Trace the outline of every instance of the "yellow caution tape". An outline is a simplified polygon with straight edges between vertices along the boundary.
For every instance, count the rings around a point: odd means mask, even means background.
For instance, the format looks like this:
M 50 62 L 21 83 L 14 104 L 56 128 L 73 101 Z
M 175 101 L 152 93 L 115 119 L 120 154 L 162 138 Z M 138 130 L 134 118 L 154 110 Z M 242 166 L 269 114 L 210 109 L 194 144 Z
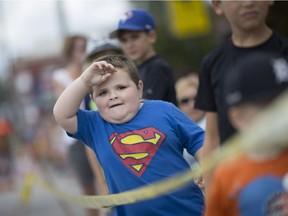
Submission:
M 262 112 L 250 127 L 242 133 L 237 134 L 227 141 L 222 147 L 215 150 L 210 156 L 205 158 L 201 163 L 201 166 L 164 180 L 156 182 L 151 185 L 116 194 L 100 196 L 75 196 L 62 192 L 53 186 L 46 183 L 39 177 L 29 174 L 25 178 L 21 196 L 23 202 L 28 202 L 31 196 L 31 187 L 35 184 L 48 191 L 59 199 L 76 204 L 85 208 L 91 208 L 95 209 L 111 207 L 133 203 L 153 198 L 177 189 L 192 182 L 192 181 L 210 170 L 222 160 L 236 155 L 246 150 L 250 155 L 255 155 L 259 152 L 261 154 L 268 153 L 273 149 L 282 149 L 288 147 L 288 135 L 287 131 L 288 125 L 288 90 L 274 103 Z M 270 122 L 274 122 L 272 127 Z
M 33 172 L 29 172 L 28 175 L 27 173 L 24 179 L 23 186 L 21 192 L 21 199 L 23 203 L 28 203 L 29 199 L 30 200 L 32 189 L 32 184 L 33 186 L 35 176 L 31 173 Z

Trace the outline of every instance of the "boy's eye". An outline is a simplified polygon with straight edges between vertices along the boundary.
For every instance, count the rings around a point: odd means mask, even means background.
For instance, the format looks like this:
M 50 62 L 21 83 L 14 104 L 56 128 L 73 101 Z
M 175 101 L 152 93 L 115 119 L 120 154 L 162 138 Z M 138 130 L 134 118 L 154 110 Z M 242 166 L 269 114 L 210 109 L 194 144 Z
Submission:
M 97 95 L 99 96 L 103 96 L 107 94 L 107 91 L 102 91 Z
M 120 86 L 119 85 L 118 90 L 122 90 L 128 88 L 125 86 Z
M 132 40 L 136 40 L 140 38 L 140 34 L 132 34 L 131 37 Z
M 139 39 L 141 36 L 139 33 L 136 33 L 132 34 L 126 37 L 120 37 L 119 39 L 122 44 L 124 44 L 130 41 L 134 41 Z

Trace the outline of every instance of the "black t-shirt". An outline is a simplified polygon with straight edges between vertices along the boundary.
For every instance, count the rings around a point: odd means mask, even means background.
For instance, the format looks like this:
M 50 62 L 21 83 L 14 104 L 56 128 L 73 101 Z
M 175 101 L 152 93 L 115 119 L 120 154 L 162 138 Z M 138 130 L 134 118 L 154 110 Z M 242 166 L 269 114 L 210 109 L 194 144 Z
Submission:
M 140 78 L 144 82 L 143 97 L 145 99 L 162 100 L 174 103 L 176 105 L 177 103 L 176 98 L 176 94 L 174 84 L 175 82 L 172 70 L 168 62 L 158 55 L 148 59 L 140 65 L 138 67 Z
M 261 44 L 254 47 L 245 48 L 235 47 L 232 42 L 231 38 L 229 38 L 222 43 L 219 47 L 215 49 L 203 59 L 200 75 L 200 82 L 197 96 L 195 106 L 196 108 L 210 112 L 217 112 L 218 116 L 218 124 L 221 144 L 235 132 L 235 130 L 232 126 L 228 120 L 227 115 L 227 107 L 225 104 L 223 93 L 223 85 L 222 83 L 226 73 L 229 73 L 229 68 L 232 68 L 239 59 L 249 53 L 254 52 L 272 52 L 277 53 L 288 56 L 288 39 L 275 32 L 274 32 L 270 38 L 265 42 Z

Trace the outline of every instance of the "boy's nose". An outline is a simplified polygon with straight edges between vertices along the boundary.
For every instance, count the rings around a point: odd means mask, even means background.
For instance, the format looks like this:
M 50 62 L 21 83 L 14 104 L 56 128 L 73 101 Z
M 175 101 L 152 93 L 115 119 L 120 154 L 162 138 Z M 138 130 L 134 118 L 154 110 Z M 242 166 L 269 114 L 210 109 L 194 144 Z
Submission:
M 253 6 L 255 3 L 255 1 L 249 0 L 242 0 L 242 3 L 246 6 Z
M 110 95 L 110 99 L 109 97 L 110 100 L 114 100 L 118 98 L 118 96 L 116 92 L 112 91 Z
M 117 96 L 113 96 L 115 97 L 110 97 L 109 101 L 110 100 L 114 100 L 118 98 Z

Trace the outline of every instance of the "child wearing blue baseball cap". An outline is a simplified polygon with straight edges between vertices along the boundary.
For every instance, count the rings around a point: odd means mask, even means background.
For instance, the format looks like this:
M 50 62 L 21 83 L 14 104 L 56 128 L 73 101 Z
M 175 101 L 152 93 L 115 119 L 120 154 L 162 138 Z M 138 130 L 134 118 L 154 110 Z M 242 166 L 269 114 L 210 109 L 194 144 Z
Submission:
M 176 106 L 176 95 L 174 85 L 174 76 L 170 65 L 164 58 L 157 54 L 154 45 L 157 40 L 156 27 L 155 22 L 151 14 L 142 9 L 136 9 L 125 12 L 119 21 L 117 29 L 110 34 L 110 38 L 118 38 L 120 42 L 120 45 L 125 55 L 131 58 L 137 65 L 140 77 L 144 84 L 143 94 L 143 98 L 146 99 L 162 100 L 174 103 Z

